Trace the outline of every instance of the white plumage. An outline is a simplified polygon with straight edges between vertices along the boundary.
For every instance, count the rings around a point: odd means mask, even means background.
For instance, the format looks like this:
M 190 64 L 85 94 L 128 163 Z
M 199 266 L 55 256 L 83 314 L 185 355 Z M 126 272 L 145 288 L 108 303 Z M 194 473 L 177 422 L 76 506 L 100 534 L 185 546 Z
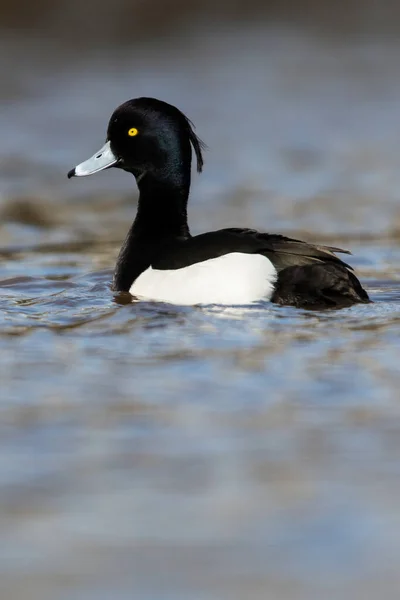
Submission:
M 151 267 L 142 273 L 133 283 L 129 291 L 134 296 L 144 299 L 159 301 L 180 305 L 210 304 L 233 305 L 243 305 L 262 300 L 269 300 L 273 292 L 277 276 L 276 269 L 268 258 L 259 254 L 250 254 L 234 252 L 223 256 L 196 263 L 184 268 L 173 270 L 158 270 Z

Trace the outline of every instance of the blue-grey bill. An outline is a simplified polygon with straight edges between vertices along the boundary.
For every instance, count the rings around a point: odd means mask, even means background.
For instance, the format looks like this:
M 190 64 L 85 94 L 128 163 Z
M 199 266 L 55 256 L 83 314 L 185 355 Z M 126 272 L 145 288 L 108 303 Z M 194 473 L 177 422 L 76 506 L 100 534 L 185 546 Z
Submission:
M 74 176 L 81 177 L 88 176 L 108 168 L 116 164 L 118 160 L 111 148 L 109 140 L 107 141 L 102 148 L 95 153 L 92 157 L 78 165 L 68 173 L 68 179 Z

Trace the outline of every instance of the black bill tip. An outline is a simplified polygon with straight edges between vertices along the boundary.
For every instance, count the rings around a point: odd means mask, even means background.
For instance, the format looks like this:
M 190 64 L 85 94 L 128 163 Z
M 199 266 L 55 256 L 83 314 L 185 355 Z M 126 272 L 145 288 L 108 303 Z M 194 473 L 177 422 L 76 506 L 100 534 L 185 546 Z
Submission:
M 74 168 L 70 170 L 67 175 L 68 179 L 70 179 L 75 176 L 75 168 Z

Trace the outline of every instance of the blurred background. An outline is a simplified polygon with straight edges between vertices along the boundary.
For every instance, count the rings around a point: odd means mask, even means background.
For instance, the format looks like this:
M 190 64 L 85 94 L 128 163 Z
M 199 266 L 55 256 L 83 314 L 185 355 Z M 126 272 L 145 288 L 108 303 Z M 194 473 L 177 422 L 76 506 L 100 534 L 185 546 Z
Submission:
M 3 600 L 69 599 L 220 600 L 369 599 L 398 597 L 400 548 L 399 394 L 400 132 L 400 6 L 393 0 L 220 1 L 60 0 L 0 2 L 0 415 L 0 577 Z M 110 171 L 85 179 L 67 181 L 68 170 L 94 153 L 104 141 L 108 118 L 119 103 L 144 94 L 173 103 L 190 117 L 208 147 L 202 177 L 194 176 L 189 216 L 193 233 L 225 226 L 251 226 L 352 249 L 351 261 L 375 303 L 334 313 L 309 313 L 265 305 L 246 309 L 183 308 L 145 303 L 124 305 L 108 289 L 118 250 L 135 213 L 136 189 L 129 174 Z

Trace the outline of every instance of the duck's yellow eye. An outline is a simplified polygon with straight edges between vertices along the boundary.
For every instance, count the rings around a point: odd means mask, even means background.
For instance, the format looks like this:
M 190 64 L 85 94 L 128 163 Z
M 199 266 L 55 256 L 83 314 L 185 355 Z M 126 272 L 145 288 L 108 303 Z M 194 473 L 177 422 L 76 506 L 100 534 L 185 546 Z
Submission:
M 137 133 L 139 133 L 137 128 L 131 128 L 130 130 L 129 128 L 128 134 L 130 137 L 134 137 L 135 136 L 139 134 Z

